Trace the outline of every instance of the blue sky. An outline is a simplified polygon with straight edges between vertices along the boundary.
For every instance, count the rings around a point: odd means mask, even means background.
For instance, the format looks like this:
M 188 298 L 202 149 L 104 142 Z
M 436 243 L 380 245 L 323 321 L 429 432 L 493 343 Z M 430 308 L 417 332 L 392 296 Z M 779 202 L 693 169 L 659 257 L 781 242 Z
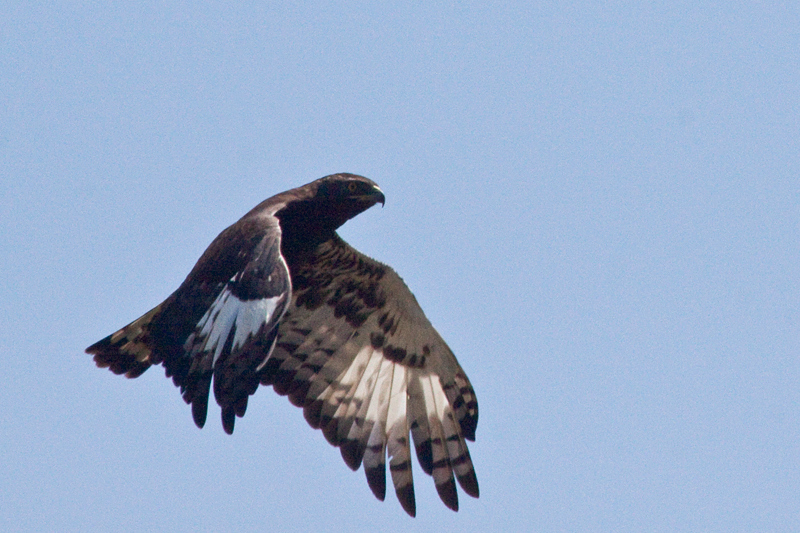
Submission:
M 150 530 L 193 531 L 431 531 L 784 531 L 800 529 L 800 289 L 800 10 L 795 3 L 691 2 L 384 3 L 312 2 L 273 8 L 257 3 L 167 3 L 147 1 L 124 6 L 77 2 L 9 2 L 0 7 L 0 298 L 3 385 L 0 389 L 0 529 L 22 531 Z M 393 494 L 375 501 L 361 471 L 353 473 L 295 406 L 269 389 L 258 390 L 233 436 L 224 435 L 214 406 L 204 430 L 194 427 L 189 409 L 158 367 L 131 381 L 96 368 L 84 348 L 149 310 L 176 288 L 215 235 L 265 198 L 332 172 L 362 173 L 379 183 L 388 201 L 344 225 L 340 234 L 358 249 L 396 268 L 471 377 L 481 408 L 476 442 L 470 448 L 482 490 L 478 501 L 461 494 L 461 511 L 453 514 L 438 501 L 431 479 L 415 470 L 418 518 L 407 518 Z

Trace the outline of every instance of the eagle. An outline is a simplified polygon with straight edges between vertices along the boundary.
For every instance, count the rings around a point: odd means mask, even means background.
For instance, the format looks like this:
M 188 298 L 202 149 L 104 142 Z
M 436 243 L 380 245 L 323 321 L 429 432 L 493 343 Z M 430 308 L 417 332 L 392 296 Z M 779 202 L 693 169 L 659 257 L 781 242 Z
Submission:
M 346 464 L 355 471 L 363 464 L 368 484 L 377 499 L 384 501 L 386 489 L 386 457 L 398 501 L 409 515 L 416 516 L 409 432 L 422 470 L 432 477 L 444 505 L 457 512 L 458 498 L 454 477 L 467 495 L 479 497 L 478 482 L 465 440 L 474 441 L 478 417 L 477 399 L 473 387 L 449 347 L 429 322 L 409 288 L 390 267 L 362 254 L 342 240 L 336 230 L 348 220 L 378 203 L 385 204 L 385 195 L 373 181 L 361 176 L 340 172 L 264 200 L 214 239 L 177 290 L 152 310 L 86 349 L 98 366 L 133 379 L 159 363 L 183 395 L 198 428 L 205 425 L 211 385 L 221 410 L 222 428 L 231 435 L 236 418 L 244 416 L 249 398 L 260 385 L 268 385 L 302 409 L 308 423 L 339 449 Z

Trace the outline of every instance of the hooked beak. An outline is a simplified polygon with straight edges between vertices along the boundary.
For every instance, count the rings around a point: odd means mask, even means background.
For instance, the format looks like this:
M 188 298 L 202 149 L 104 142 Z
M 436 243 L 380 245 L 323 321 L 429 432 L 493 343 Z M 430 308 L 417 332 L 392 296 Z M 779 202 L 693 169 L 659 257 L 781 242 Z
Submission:
M 374 199 L 375 203 L 381 202 L 382 208 L 385 204 L 385 196 L 383 192 L 376 186 L 375 186 L 373 192 L 372 190 L 371 197 Z

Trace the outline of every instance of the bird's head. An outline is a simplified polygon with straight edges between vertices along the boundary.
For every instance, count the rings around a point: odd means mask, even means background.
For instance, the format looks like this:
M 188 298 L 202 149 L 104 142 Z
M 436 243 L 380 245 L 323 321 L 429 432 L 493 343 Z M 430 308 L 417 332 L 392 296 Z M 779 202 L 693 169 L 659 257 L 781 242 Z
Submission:
M 378 203 L 385 205 L 385 195 L 375 183 L 367 178 L 353 174 L 341 173 L 327 176 L 316 181 L 317 186 L 313 201 L 320 209 L 319 213 L 327 217 L 334 230 L 350 219 Z
M 383 205 L 385 201 L 385 196 L 376 183 L 362 176 L 344 173 L 340 173 L 324 177 L 318 180 L 318 186 L 316 195 L 317 199 L 334 204 L 357 206 L 361 208 L 354 216 L 379 202 Z
M 374 182 L 364 177 L 352 174 L 341 173 L 326 176 L 299 188 L 283 193 L 290 199 L 284 208 L 274 214 L 280 219 L 285 238 L 311 242 L 321 238 L 325 239 L 348 220 L 368 209 L 377 203 L 385 204 L 385 196 Z

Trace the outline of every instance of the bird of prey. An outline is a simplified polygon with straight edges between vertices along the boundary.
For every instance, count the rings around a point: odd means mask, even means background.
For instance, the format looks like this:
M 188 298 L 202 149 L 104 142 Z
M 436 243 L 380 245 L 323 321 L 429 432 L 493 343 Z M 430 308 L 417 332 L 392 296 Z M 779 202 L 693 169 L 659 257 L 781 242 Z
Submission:
M 370 179 L 351 174 L 334 174 L 274 196 L 262 202 L 215 238 L 183 282 L 165 301 L 136 320 L 86 349 L 98 366 L 134 379 L 153 365 L 162 364 L 190 407 L 197 427 L 204 427 L 211 385 L 220 408 L 224 431 L 233 433 L 235 418 L 244 416 L 249 397 L 261 385 L 269 385 L 303 409 L 306 420 L 340 450 L 345 463 L 355 471 L 363 463 L 368 483 L 376 498 L 384 500 L 386 487 L 385 461 L 388 454 L 392 483 L 405 512 L 415 517 L 416 509 L 411 467 L 410 432 L 422 470 L 432 476 L 440 498 L 450 509 L 459 510 L 454 474 L 465 493 L 478 498 L 478 484 L 465 439 L 474 441 L 478 415 L 475 392 L 451 350 L 426 318 L 417 301 L 400 277 L 389 267 L 358 252 L 337 236 L 337 227 L 386 198 Z

